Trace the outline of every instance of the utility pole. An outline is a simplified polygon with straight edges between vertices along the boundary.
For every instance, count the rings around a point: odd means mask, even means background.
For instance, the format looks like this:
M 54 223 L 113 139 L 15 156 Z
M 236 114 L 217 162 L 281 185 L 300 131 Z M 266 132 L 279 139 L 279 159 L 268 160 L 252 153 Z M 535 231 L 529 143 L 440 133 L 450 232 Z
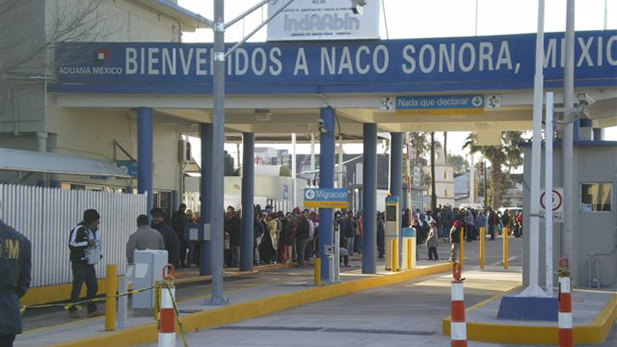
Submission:
M 546 297 L 547 295 L 539 286 L 539 274 L 540 208 L 540 203 L 541 159 L 542 144 L 541 135 L 543 103 L 543 77 L 544 43 L 544 0 L 539 0 L 538 17 L 538 27 L 536 41 L 535 72 L 534 81 L 533 108 L 533 130 L 531 168 L 530 218 L 529 239 L 530 244 L 529 259 L 529 281 L 528 285 L 519 296 L 524 297 Z
M 224 148 L 225 136 L 224 131 L 225 113 L 225 52 L 224 33 L 225 29 L 224 18 L 224 0 L 214 0 L 214 23 L 213 27 L 214 35 L 213 89 L 213 135 L 212 148 L 213 152 L 212 159 L 212 176 L 210 180 L 212 196 L 211 227 L 211 250 L 212 282 L 211 295 L 206 302 L 210 305 L 222 305 L 227 303 L 228 299 L 223 297 L 223 255 L 224 243 L 223 226 L 224 196 Z
M 436 181 L 436 174 L 435 165 L 436 167 L 435 158 L 435 139 L 434 137 L 435 133 L 431 132 L 431 174 L 431 211 L 435 211 L 437 206 L 437 202 Z
M 563 132 L 562 143 L 562 173 L 564 193 L 564 220 L 562 232 L 561 257 L 571 259 L 572 245 L 572 208 L 573 174 L 572 170 L 573 152 L 573 130 L 574 124 L 570 123 L 573 108 L 574 80 L 574 54 L 575 0 L 567 0 L 567 12 L 565 46 L 565 59 L 563 97 L 564 119 L 567 123 Z

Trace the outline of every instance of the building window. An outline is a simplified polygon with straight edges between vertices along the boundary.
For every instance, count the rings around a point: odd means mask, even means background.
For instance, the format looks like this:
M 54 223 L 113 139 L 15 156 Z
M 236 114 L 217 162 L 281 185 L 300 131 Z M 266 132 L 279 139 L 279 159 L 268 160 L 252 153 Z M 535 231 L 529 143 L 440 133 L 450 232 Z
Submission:
M 448 180 L 447 179 L 447 171 L 444 171 L 444 179 Z
M 612 183 L 608 182 L 600 182 L 596 183 L 581 183 L 581 204 L 580 208 L 582 212 L 610 212 L 612 209 L 611 202 L 612 204 Z
M 448 197 L 448 190 L 446 189 L 444 189 L 444 197 Z

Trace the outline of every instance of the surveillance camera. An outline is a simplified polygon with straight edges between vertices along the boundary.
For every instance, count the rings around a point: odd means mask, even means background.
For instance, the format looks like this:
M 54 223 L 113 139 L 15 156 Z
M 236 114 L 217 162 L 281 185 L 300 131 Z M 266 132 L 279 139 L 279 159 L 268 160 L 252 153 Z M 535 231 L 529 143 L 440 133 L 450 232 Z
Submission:
M 319 132 L 323 134 L 327 134 L 328 132 L 328 131 L 325 127 L 325 123 L 323 119 L 320 118 L 318 122 L 318 128 Z
M 595 103 L 596 101 L 592 96 L 587 93 L 583 92 L 577 94 L 577 98 L 581 106 L 589 106 Z
M 363 14 L 363 10 L 365 5 L 367 4 L 367 0 L 351 0 L 352 4 L 352 10 L 354 14 L 359 15 Z

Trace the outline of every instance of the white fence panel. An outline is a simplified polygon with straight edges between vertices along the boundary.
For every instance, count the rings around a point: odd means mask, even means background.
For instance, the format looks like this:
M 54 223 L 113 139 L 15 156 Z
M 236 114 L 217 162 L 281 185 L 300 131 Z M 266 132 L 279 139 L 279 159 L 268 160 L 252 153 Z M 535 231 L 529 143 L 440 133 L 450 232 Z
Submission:
M 95 208 L 101 216 L 100 230 L 101 234 L 103 258 L 96 267 L 98 278 L 105 277 L 106 263 L 117 264 L 119 273 L 124 273 L 126 267 L 125 250 L 129 235 L 136 230 L 136 219 L 139 214 L 146 214 L 147 195 L 120 194 L 86 191 L 73 191 L 49 188 L 0 184 L 0 219 L 26 236 L 32 242 L 32 287 L 38 287 L 66 283 L 72 281 L 69 254 L 68 242 L 70 230 L 82 220 L 83 210 Z

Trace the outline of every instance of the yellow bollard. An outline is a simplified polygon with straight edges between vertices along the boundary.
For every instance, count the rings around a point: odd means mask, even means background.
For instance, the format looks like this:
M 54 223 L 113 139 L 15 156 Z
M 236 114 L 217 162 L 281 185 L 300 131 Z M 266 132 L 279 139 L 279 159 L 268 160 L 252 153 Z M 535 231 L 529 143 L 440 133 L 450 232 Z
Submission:
M 508 269 L 508 228 L 504 226 L 503 233 L 503 267 L 504 269 Z
M 315 262 L 314 267 L 315 265 L 314 274 L 314 282 L 315 286 L 321 286 L 321 260 L 318 256 L 315 260 Z
M 463 249 L 464 235 L 463 231 L 464 229 L 465 228 L 461 227 L 460 234 L 459 253 L 459 263 L 462 270 L 463 267 Z
M 407 242 L 407 246 L 408 250 L 407 255 L 407 266 L 408 270 L 412 270 L 413 248 L 413 246 L 412 239 L 408 239 Z
M 397 240 L 392 239 L 391 243 L 391 247 L 392 251 L 391 256 L 392 254 L 391 261 L 391 271 L 394 272 L 398 271 L 398 249 Z
M 105 331 L 114 331 L 116 323 L 116 303 L 117 281 L 117 266 L 114 264 L 107 264 L 106 290 L 106 295 L 107 295 L 105 307 Z
M 481 227 L 480 230 L 480 268 L 483 269 L 485 268 L 485 227 Z

